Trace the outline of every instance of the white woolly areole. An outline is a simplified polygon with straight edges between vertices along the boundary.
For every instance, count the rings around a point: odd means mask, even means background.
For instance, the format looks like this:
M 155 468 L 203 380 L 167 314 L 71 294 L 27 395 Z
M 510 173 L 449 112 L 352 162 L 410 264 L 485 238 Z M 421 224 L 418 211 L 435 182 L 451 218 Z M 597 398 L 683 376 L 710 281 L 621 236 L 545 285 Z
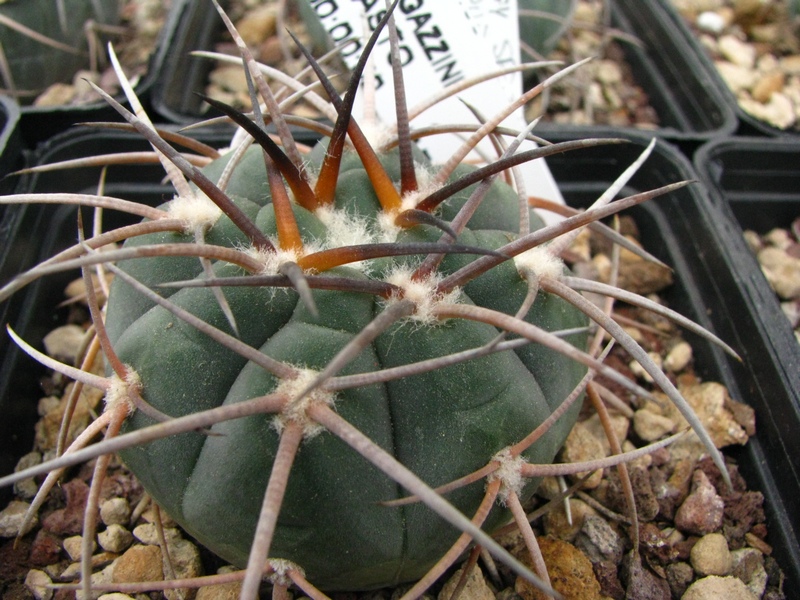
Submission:
M 539 246 L 528 250 L 514 257 L 514 262 L 517 269 L 523 276 L 528 276 L 532 275 L 538 279 L 548 277 L 557 280 L 561 278 L 565 268 L 562 260 L 558 257 L 553 255 L 551 251 L 545 246 Z
M 496 454 L 492 460 L 499 463 L 499 468 L 487 477 L 488 482 L 500 480 L 501 486 L 499 493 L 499 497 L 502 504 L 506 503 L 507 499 L 512 492 L 518 496 L 521 494 L 524 484 L 524 479 L 522 475 L 522 468 L 526 463 L 525 459 L 521 456 L 512 456 L 510 448 L 505 448 Z
M 272 583 L 288 587 L 293 583 L 288 574 L 291 571 L 295 571 L 305 578 L 305 572 L 298 564 L 286 559 L 269 559 L 268 562 L 274 571 L 268 578 Z
M 402 294 L 393 295 L 387 302 L 390 304 L 402 300 L 412 301 L 416 308 L 415 312 L 409 318 L 422 325 L 434 325 L 440 321 L 435 314 L 435 308 L 442 304 L 453 304 L 458 302 L 460 295 L 460 289 L 455 289 L 445 294 L 436 291 L 436 287 L 441 279 L 437 272 L 421 280 L 412 278 L 414 271 L 411 267 L 399 266 L 389 273 L 385 281 L 402 289 Z
M 170 217 L 184 221 L 186 232 L 193 232 L 199 229 L 205 231 L 212 227 L 223 213 L 217 205 L 200 190 L 194 190 L 191 196 L 176 196 L 169 204 L 167 210 Z
M 124 380 L 115 375 L 111 377 L 111 384 L 109 388 L 106 392 L 105 400 L 106 410 L 113 410 L 121 404 L 125 405 L 128 415 L 132 414 L 135 410 L 135 405 L 131 397 L 133 392 L 138 393 L 141 389 L 141 380 L 139 375 L 130 366 L 126 365 L 127 374 Z
M 273 425 L 279 434 L 288 422 L 293 422 L 302 426 L 304 437 L 308 439 L 322 432 L 324 428 L 308 417 L 306 412 L 309 406 L 316 404 L 334 405 L 335 396 L 332 392 L 317 388 L 300 398 L 300 394 L 309 387 L 319 374 L 318 372 L 310 369 L 298 369 L 298 376 L 293 379 L 285 379 L 281 381 L 273 393 L 287 396 L 291 399 L 285 408 L 273 420 Z
M 335 248 L 345 246 L 367 244 L 381 241 L 374 230 L 370 226 L 368 219 L 356 214 L 350 213 L 344 210 L 328 206 L 324 206 L 317 209 L 314 214 L 326 226 L 326 236 L 323 242 L 324 248 Z
M 295 250 L 281 250 L 275 240 L 270 240 L 276 249 L 275 251 L 266 249 L 259 249 L 252 247 L 242 249 L 242 251 L 262 265 L 259 275 L 275 275 L 279 274 L 279 267 L 286 262 L 296 262 L 301 256 Z M 304 253 L 310 253 L 316 250 L 306 247 Z
M 396 241 L 397 238 L 402 230 L 396 223 L 397 212 L 382 212 L 377 215 L 376 223 L 378 227 L 380 242 L 389 243 Z
M 419 203 L 430 195 L 443 187 L 431 181 L 418 181 L 418 188 L 416 191 L 410 192 L 404 195 L 401 200 L 401 212 L 403 211 L 415 209 Z

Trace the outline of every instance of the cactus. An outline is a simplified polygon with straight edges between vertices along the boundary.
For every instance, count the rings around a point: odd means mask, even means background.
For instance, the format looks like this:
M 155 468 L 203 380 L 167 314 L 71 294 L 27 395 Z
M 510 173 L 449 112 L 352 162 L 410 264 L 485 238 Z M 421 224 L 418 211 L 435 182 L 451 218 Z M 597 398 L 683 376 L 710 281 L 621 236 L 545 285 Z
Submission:
M 0 479 L 2 485 L 50 470 L 32 512 L 65 467 L 99 455 L 86 514 L 92 514 L 109 452 L 119 452 L 157 503 L 209 549 L 246 570 L 242 597 L 253 598 L 264 575 L 280 590 L 293 582 L 315 598 L 322 590 L 365 590 L 420 579 L 408 594 L 417 597 L 474 541 L 551 594 L 522 506 L 543 474 L 580 472 L 622 463 L 630 456 L 561 467 L 550 464 L 576 418 L 582 395 L 598 372 L 641 395 L 649 394 L 597 359 L 598 342 L 588 343 L 590 318 L 633 354 L 685 415 L 726 476 L 719 453 L 677 390 L 619 326 L 569 287 L 560 254 L 576 229 L 684 184 L 680 183 L 607 204 L 636 169 L 632 166 L 592 209 L 545 228 L 516 189 L 500 176 L 528 159 L 621 140 L 581 140 L 515 153 L 527 130 L 508 145 L 496 138 L 501 157 L 481 169 L 461 163 L 470 145 L 443 167 L 431 165 L 413 145 L 402 100 L 398 100 L 398 131 L 370 143 L 350 113 L 365 61 L 384 24 L 396 44 L 389 9 L 370 40 L 342 100 L 310 56 L 337 117 L 332 128 L 311 123 L 327 137 L 305 156 L 295 145 L 282 112 L 293 99 L 273 95 L 242 43 L 243 58 L 281 138 L 279 145 L 266 132 L 261 108 L 248 117 L 212 99 L 206 100 L 241 127 L 230 151 L 201 169 L 179 154 L 154 128 L 122 77 L 134 113 L 98 90 L 153 146 L 177 191 L 176 199 L 156 209 L 103 196 L 19 195 L 2 198 L 3 203 L 53 201 L 120 209 L 145 218 L 142 223 L 91 237 L 4 286 L 0 299 L 50 271 L 98 265 L 116 274 L 104 318 L 93 292 L 88 297 L 97 336 L 108 362 L 105 378 L 54 362 L 11 335 L 32 355 L 82 383 L 106 390 L 106 409 L 89 430 L 55 461 Z M 512 517 L 523 532 L 540 580 L 487 535 Z M 86 519 L 82 585 L 88 598 L 93 521 Z M 511 107 L 479 126 L 472 142 L 495 131 Z M 697 330 L 675 314 L 629 295 L 625 300 L 649 306 Z M 105 428 L 105 441 L 84 448 L 87 439 Z M 306 98 L 332 111 L 312 90 L 302 88 Z M 99 248 L 122 240 L 124 247 L 98 252 Z M 526 94 L 525 101 L 550 84 L 549 80 Z
M 0 4 L 0 49 L 4 57 L 0 71 L 5 92 L 21 99 L 33 97 L 51 84 L 70 80 L 77 71 L 90 66 L 90 57 L 87 47 L 87 25 L 117 25 L 120 14 L 120 0 L 72 0 L 67 4 L 62 0 L 7 0 Z
M 519 25 L 522 50 L 528 55 L 535 59 L 540 59 L 548 56 L 556 47 L 560 40 L 571 24 L 577 5 L 577 0 L 522 0 L 518 2 L 519 18 Z

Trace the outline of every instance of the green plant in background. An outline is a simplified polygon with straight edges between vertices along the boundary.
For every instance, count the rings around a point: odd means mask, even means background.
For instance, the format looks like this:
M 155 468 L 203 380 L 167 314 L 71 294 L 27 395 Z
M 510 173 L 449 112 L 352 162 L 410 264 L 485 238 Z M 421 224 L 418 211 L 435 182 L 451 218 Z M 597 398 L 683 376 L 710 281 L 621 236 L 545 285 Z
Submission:
M 535 158 L 621 140 L 581 140 L 515 152 L 530 132 L 512 133 L 497 126 L 515 107 L 498 107 L 498 114 L 472 128 L 469 142 L 444 165 L 432 166 L 411 140 L 427 132 L 410 130 L 405 105 L 398 99 L 398 126 L 371 142 L 351 114 L 363 67 L 382 27 L 388 23 L 392 45 L 397 46 L 389 10 L 372 36 L 342 99 L 309 55 L 329 102 L 293 81 L 275 95 L 220 9 L 243 53 L 247 74 L 266 107 L 246 116 L 212 99 L 207 101 L 241 127 L 229 151 L 200 170 L 156 133 L 128 86 L 133 113 L 103 95 L 154 146 L 178 195 L 156 209 L 101 195 L 7 196 L 2 203 L 52 201 L 118 209 L 146 218 L 144 222 L 88 238 L 5 286 L 0 299 L 50 271 L 99 266 L 116 274 L 104 317 L 93 293 L 88 295 L 97 337 L 109 364 L 106 378 L 58 364 L 17 340 L 32 354 L 82 383 L 106 390 L 106 410 L 59 459 L 0 480 L 5 485 L 37 473 L 51 472 L 31 510 L 33 514 L 64 467 L 99 455 L 86 514 L 93 514 L 109 453 L 119 452 L 156 502 L 208 548 L 246 570 L 242 597 L 254 598 L 263 576 L 271 577 L 276 590 L 294 583 L 316 598 L 322 590 L 365 590 L 419 580 L 407 595 L 417 597 L 474 541 L 545 590 L 550 586 L 522 506 L 542 475 L 585 471 L 624 463 L 629 454 L 578 465 L 550 465 L 575 421 L 583 394 L 598 372 L 644 397 L 650 394 L 601 362 L 602 334 L 589 335 L 591 319 L 631 353 L 686 416 L 724 474 L 722 458 L 678 391 L 630 337 L 601 310 L 581 297 L 559 257 L 579 228 L 589 225 L 641 254 L 597 220 L 683 185 L 679 183 L 608 204 L 638 166 L 634 164 L 592 209 L 545 228 L 513 185 L 516 166 Z M 293 140 L 283 113 L 302 97 L 333 117 L 334 127 L 292 119 L 323 133 L 325 139 L 305 155 Z M 538 579 L 486 534 L 513 518 L 525 537 Z M 464 164 L 463 158 L 487 134 L 496 142 L 499 157 L 481 169 Z M 92 518 L 85 521 L 82 586 L 90 594 Z M 679 316 L 642 299 L 625 297 L 698 330 Z M 533 98 L 563 73 L 525 94 Z M 82 448 L 105 428 L 105 441 Z M 622 292 L 601 285 L 595 289 L 614 297 Z M 267 120 L 276 127 L 276 137 L 265 132 Z M 396 85 L 402 87 L 402 72 L 395 69 Z M 97 251 L 119 241 L 123 248 Z
M 519 0 L 518 5 L 520 44 L 525 59 L 540 60 L 547 57 L 556 47 L 561 38 L 570 26 L 577 6 L 577 0 Z
M 98 50 L 88 47 L 94 33 L 92 28 L 118 24 L 119 20 L 121 0 L 4 0 L 0 5 L 0 75 L 5 93 L 13 96 L 22 101 L 29 100 L 53 83 L 70 81 L 78 70 L 90 67 Z

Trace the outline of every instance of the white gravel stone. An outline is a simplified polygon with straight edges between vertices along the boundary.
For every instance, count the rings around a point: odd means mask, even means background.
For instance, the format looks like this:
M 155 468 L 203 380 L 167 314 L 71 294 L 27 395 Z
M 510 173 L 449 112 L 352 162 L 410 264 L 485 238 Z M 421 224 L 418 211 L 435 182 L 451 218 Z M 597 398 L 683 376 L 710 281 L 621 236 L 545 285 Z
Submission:
M 728 577 L 708 576 L 696 581 L 689 587 L 680 600 L 758 600 L 758 597 L 752 593 L 742 581 L 735 577 L 730 576 Z
M 18 501 L 14 500 L 9 503 L 6 508 L 0 511 L 0 537 L 8 538 L 15 537 L 19 534 L 23 535 L 35 527 L 38 523 L 38 518 L 34 517 L 29 525 L 24 531 L 20 531 L 25 515 L 30 506 L 27 502 Z
M 719 74 L 734 94 L 742 91 L 751 89 L 755 82 L 757 77 L 756 72 L 749 68 L 745 67 L 726 61 L 718 60 L 715 65 Z
M 781 303 L 781 308 L 793 328 L 797 328 L 800 323 L 800 302 L 796 301 L 789 301 Z
M 203 575 L 203 566 L 197 546 L 188 540 L 178 539 L 167 544 L 172 566 L 174 568 L 175 576 L 180 579 L 185 579 L 194 578 Z M 182 595 L 179 590 L 168 590 L 164 592 L 167 600 L 182 600 Z M 168 565 L 164 556 L 164 572 L 168 573 Z
M 44 571 L 33 569 L 27 573 L 25 580 L 25 586 L 33 595 L 36 600 L 50 600 L 54 594 L 54 589 L 46 587 L 53 583 L 51 579 Z
M 665 358 L 663 365 L 666 370 L 672 372 L 679 372 L 686 368 L 692 358 L 693 354 L 692 347 L 687 342 L 683 341 L 675 345 L 669 352 Z
M 108 526 L 113 524 L 120 525 L 127 525 L 131 515 L 131 508 L 127 499 L 123 498 L 112 498 L 102 503 L 100 509 L 101 520 Z
M 28 478 L 14 484 L 14 491 L 15 495 L 22 499 L 27 500 L 33 499 L 38 491 L 39 486 L 35 478 Z M 38 452 L 31 452 L 22 456 L 15 467 L 15 472 L 19 472 L 36 465 L 40 464 L 42 460 L 42 455 Z
M 718 35 L 723 31 L 726 25 L 725 19 L 718 12 L 710 11 L 705 11 L 698 15 L 696 22 L 696 24 L 701 30 Z
M 770 246 L 763 249 L 758 255 L 758 260 L 767 279 L 773 288 L 783 300 L 800 298 L 800 259 L 790 256 L 782 249 Z
M 672 419 L 655 413 L 645 409 L 635 411 L 633 419 L 633 426 L 636 433 L 641 439 L 647 442 L 652 442 L 662 438 L 675 430 L 676 424 Z
M 634 360 L 629 365 L 629 367 L 634 374 L 639 378 L 650 383 L 654 383 L 651 376 L 640 363 Z M 661 355 L 655 352 L 647 352 L 648 355 L 655 364 L 657 368 L 662 369 L 662 360 Z
M 756 50 L 752 45 L 745 42 L 732 35 L 722 35 L 718 41 L 718 48 L 722 56 L 732 63 L 745 68 L 751 69 L 755 66 Z
M 69 557 L 73 561 L 79 561 L 81 558 L 81 549 L 83 537 L 78 535 L 63 539 L 62 546 Z M 96 550 L 97 544 L 93 542 L 92 547 L 92 551 Z
M 758 549 L 745 547 L 740 549 L 731 551 L 732 561 L 732 574 L 742 580 L 753 594 L 760 598 L 762 597 L 767 586 L 768 578 L 764 565 L 764 558 L 762 553 Z
M 70 362 L 74 362 L 81 346 L 86 332 L 80 327 L 76 325 L 66 325 L 58 328 L 51 331 L 44 337 L 43 342 L 46 351 L 49 356 L 58 358 Z
M 791 246 L 793 242 L 792 238 L 787 229 L 775 228 L 764 234 L 764 239 L 767 243 L 780 249 L 785 250 Z
M 783 93 L 776 92 L 772 94 L 768 102 L 763 104 L 751 98 L 743 97 L 739 101 L 741 108 L 753 116 L 774 126 L 781 129 L 786 129 L 795 123 L 796 117 L 794 106 L 790 99 Z
M 159 545 L 159 539 L 156 527 L 153 523 L 146 523 L 136 527 L 132 532 L 134 537 L 144 544 L 149 545 Z M 178 539 L 181 537 L 179 531 L 174 528 L 164 528 L 164 536 L 168 542 L 173 539 Z
M 713 575 L 724 576 L 730 574 L 732 569 L 732 558 L 725 537 L 719 533 L 709 533 L 700 538 L 691 549 L 690 554 L 690 562 L 696 573 L 701 576 Z
M 471 569 L 464 588 L 460 597 L 471 600 L 494 600 L 495 596 L 487 584 L 480 569 L 475 568 Z M 459 582 L 463 572 L 463 568 L 455 572 L 451 578 L 445 584 L 437 598 L 439 600 L 445 600 L 449 599 Z
M 130 546 L 134 539 L 132 534 L 125 528 L 118 524 L 110 524 L 106 530 L 98 534 L 98 541 L 101 547 L 108 552 L 121 553 Z

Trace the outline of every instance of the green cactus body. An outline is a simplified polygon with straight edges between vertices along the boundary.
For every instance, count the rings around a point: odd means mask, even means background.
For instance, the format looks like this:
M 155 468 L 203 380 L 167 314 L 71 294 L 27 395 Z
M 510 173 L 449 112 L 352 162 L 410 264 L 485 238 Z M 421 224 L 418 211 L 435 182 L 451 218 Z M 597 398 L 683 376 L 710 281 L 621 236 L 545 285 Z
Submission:
M 107 25 L 114 25 L 119 23 L 121 0 L 69 0 L 64 2 L 64 11 L 60 13 L 56 0 L 7 0 L 0 4 L 0 17 L 7 21 L 15 23 L 55 42 L 73 48 L 72 52 L 43 42 L 4 23 L 0 24 L 0 43 L 7 61 L 12 82 L 6 81 L 4 87 L 21 93 L 26 98 L 57 82 L 69 82 L 78 70 L 89 67 L 88 47 L 84 25 L 90 21 Z
M 342 391 L 336 395 L 336 411 L 433 487 L 444 484 L 484 466 L 496 453 L 526 436 L 561 403 L 585 374 L 585 368 L 550 350 L 531 345 L 407 378 Z M 402 497 L 407 493 L 336 437 L 324 432 L 304 440 L 292 469 L 270 556 L 297 562 L 311 582 L 325 590 L 371 589 L 420 578 L 460 535 L 422 503 L 389 508 L 378 503 Z M 124 451 L 123 457 L 153 497 L 197 539 L 231 563 L 245 565 L 278 441 L 274 418 L 268 414 L 215 424 L 212 435 L 188 433 Z M 118 353 L 142 377 L 144 398 L 157 409 L 174 417 L 267 394 L 280 384 L 273 375 L 215 342 L 160 307 L 152 307 L 124 282 L 116 281 L 108 305 L 107 328 Z M 292 290 L 256 287 L 225 288 L 242 340 L 276 359 L 298 367 L 319 370 L 384 308 L 385 301 L 363 293 L 314 290 L 319 316 L 315 318 Z M 429 326 L 404 320 L 382 334 L 343 370 L 343 374 L 375 371 L 482 346 L 497 337 L 498 329 L 483 323 L 452 318 Z M 493 249 L 516 237 L 519 226 L 519 200 L 505 183 L 496 183 L 458 242 Z M 226 191 L 267 236 L 275 236 L 275 219 L 260 149 L 249 150 Z M 466 285 L 459 300 L 514 315 L 529 288 L 509 260 Z M 336 198 L 337 209 L 358 215 L 368 228 L 376 228 L 381 209 L 358 158 L 350 154 L 343 160 Z M 203 275 L 195 258 L 145 258 L 120 264 L 148 286 Z M 526 320 L 550 331 L 586 325 L 586 317 L 562 301 L 541 292 Z M 231 331 L 209 288 L 186 288 L 172 294 L 169 299 L 222 330 Z M 524 455 L 530 462 L 550 463 L 577 417 L 578 403 Z M 393 268 L 420 263 L 417 257 L 375 259 L 362 268 L 338 267 L 331 272 L 356 279 L 384 279 Z M 293 209 L 305 244 L 321 243 L 329 230 L 319 217 L 296 205 Z M 473 514 L 485 493 L 482 480 L 447 495 L 447 499 L 467 515 Z M 205 235 L 209 243 L 241 247 L 246 241 L 224 216 Z M 418 225 L 400 232 L 399 240 L 436 241 L 442 232 L 428 225 Z M 448 255 L 437 270 L 445 275 L 476 258 L 472 255 Z M 127 241 L 128 245 L 191 240 L 176 234 L 155 234 Z M 448 221 L 469 196 L 470 188 L 442 205 L 440 215 Z M 154 423 L 139 411 L 126 421 L 128 430 Z M 495 529 L 508 516 L 498 505 L 484 525 Z M 398 176 L 397 154 L 391 153 L 381 159 L 389 175 Z M 225 157 L 205 168 L 211 180 L 223 171 Z M 220 275 L 241 274 L 243 270 L 226 264 L 215 267 Z M 585 334 L 574 334 L 568 340 L 579 348 L 585 345 Z M 325 153 L 322 146 L 311 154 L 312 164 Z M 534 492 L 528 484 L 523 498 Z

